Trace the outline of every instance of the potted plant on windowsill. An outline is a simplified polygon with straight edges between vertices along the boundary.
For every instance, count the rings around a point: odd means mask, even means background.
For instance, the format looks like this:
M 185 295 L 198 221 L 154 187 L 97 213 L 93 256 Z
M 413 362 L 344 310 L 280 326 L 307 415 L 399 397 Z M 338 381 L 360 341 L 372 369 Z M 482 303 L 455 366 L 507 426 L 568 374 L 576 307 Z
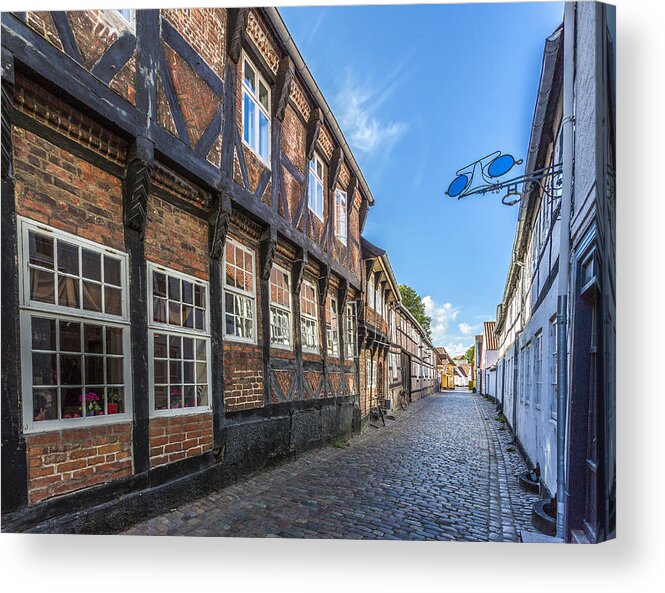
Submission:
M 120 411 L 120 404 L 121 400 L 119 392 L 117 388 L 114 388 L 109 391 L 107 404 L 108 414 L 118 414 Z
M 96 393 L 91 391 L 91 392 L 86 393 L 85 400 L 86 398 L 86 416 L 94 416 L 98 415 L 103 414 L 103 404 L 101 396 Z

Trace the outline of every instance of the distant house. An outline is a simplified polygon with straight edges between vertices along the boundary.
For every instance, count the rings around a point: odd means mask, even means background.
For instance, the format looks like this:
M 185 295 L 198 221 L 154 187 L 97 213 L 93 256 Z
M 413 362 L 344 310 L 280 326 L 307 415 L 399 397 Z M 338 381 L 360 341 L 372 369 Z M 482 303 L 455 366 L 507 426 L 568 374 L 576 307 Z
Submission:
M 483 346 L 480 359 L 480 364 L 482 376 L 481 384 L 482 388 L 479 392 L 484 395 L 488 395 L 496 398 L 497 393 L 496 370 L 496 366 L 498 355 L 498 346 L 496 337 L 494 332 L 495 326 L 495 321 L 484 321 Z
M 455 385 L 455 370 L 456 364 L 443 346 L 436 348 L 440 361 L 438 369 L 441 377 L 441 389 L 454 389 Z

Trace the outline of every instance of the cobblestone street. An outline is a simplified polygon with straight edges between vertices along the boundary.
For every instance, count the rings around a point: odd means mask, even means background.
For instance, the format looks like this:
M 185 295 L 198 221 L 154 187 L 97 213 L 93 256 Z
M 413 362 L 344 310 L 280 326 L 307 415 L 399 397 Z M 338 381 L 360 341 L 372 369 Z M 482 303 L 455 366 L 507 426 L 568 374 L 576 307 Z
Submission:
M 511 433 L 498 422 L 494 404 L 477 395 L 464 392 L 448 392 L 419 400 L 381 429 L 368 427 L 363 434 L 345 443 L 309 452 L 299 458 L 165 514 L 133 526 L 126 534 L 160 535 L 435 540 L 486 541 L 517 541 L 521 530 L 530 530 L 530 507 L 536 497 L 520 490 L 515 476 L 526 468 L 520 455 L 511 445 Z

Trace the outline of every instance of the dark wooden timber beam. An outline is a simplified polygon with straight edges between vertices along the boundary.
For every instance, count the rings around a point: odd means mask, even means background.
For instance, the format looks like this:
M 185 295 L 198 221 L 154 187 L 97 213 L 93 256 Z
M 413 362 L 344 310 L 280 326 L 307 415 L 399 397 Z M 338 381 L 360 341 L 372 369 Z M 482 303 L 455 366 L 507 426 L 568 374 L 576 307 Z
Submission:
M 3 514 L 28 504 L 26 445 L 22 430 L 21 405 L 21 366 L 20 357 L 19 304 L 18 253 L 18 235 L 15 200 L 12 138 L 14 86 L 14 56 L 3 46 L 1 60 L 1 204 L 2 210 L 0 244 L 0 280 L 2 287 L 1 316 L 2 332 L 2 342 L 0 346 L 2 370 L 1 395 L 2 416 L 1 421 L 1 467 L 2 475 L 1 502 Z
M 341 148 L 338 146 L 334 149 L 331 161 L 329 175 L 329 187 L 330 191 L 334 192 L 336 187 L 344 160 L 344 154 Z
M 227 52 L 231 60 L 236 64 L 238 63 L 241 53 L 247 30 L 247 22 L 250 8 L 227 8 L 227 15 L 228 30 L 227 37 Z
M 277 74 L 276 82 L 273 94 L 273 117 L 281 122 L 284 118 L 286 106 L 289 98 L 292 84 L 295 74 L 295 67 L 289 55 L 285 56 L 280 62 Z
M 131 137 L 141 136 L 145 127 L 145 122 L 136 108 L 67 55 L 59 50 L 9 12 L 3 12 L 2 17 L 2 45 L 13 53 L 16 61 L 26 68 L 34 72 L 41 78 L 64 94 L 62 98 L 71 97 L 80 109 L 110 123 L 116 129 Z
M 317 107 L 311 111 L 309 121 L 307 125 L 306 136 L 306 142 L 305 149 L 307 160 L 312 160 L 320 132 L 321 127 L 323 122 L 323 118 L 321 109 Z
M 261 299 L 260 307 L 261 311 L 262 327 L 262 344 L 263 366 L 264 388 L 264 402 L 266 405 L 270 404 L 270 332 L 270 277 L 276 248 L 277 234 L 275 227 L 270 226 L 264 230 L 260 240 L 259 249 L 260 274 L 259 280 Z

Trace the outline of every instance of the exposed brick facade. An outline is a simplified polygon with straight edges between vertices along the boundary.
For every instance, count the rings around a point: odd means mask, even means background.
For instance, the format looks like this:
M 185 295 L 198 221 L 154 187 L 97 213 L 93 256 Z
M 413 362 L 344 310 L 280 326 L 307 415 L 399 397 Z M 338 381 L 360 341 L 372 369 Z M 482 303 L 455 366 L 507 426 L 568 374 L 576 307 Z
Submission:
M 26 438 L 28 462 L 28 483 L 29 503 L 34 504 L 46 499 L 86 488 L 130 475 L 132 471 L 131 424 L 124 423 L 104 426 L 80 428 L 30 435 Z
M 212 432 L 211 417 L 210 413 L 162 417 L 150 421 L 150 467 L 155 467 L 202 454 L 212 449 Z
M 47 69 L 41 62 L 30 63 L 30 46 L 16 61 L 28 60 L 9 83 L 14 112 L 8 146 L 13 162 L 14 203 L 17 216 L 95 243 L 101 254 L 106 247 L 127 256 L 128 272 L 123 294 L 129 314 L 113 320 L 100 315 L 95 323 L 123 326 L 127 417 L 115 424 L 109 416 L 80 419 L 68 417 L 67 427 L 58 427 L 58 413 L 45 425 L 32 408 L 32 391 L 19 392 L 17 413 L 23 425 L 11 438 L 26 441 L 26 474 L 18 477 L 17 489 L 25 492 L 28 508 L 52 499 L 102 484 L 108 485 L 107 498 L 127 487 L 128 480 L 182 466 L 172 477 L 181 477 L 214 450 L 221 464 L 256 466 L 242 456 L 251 448 L 219 418 L 241 427 L 245 416 L 259 411 L 269 426 L 273 405 L 311 415 L 327 414 L 326 420 L 306 421 L 303 431 L 323 431 L 324 422 L 341 432 L 352 430 L 361 386 L 356 359 L 346 357 L 344 301 L 358 303 L 362 297 L 360 274 L 361 211 L 373 202 L 362 176 L 330 122 L 323 121 L 313 149 L 323 159 L 323 222 L 308 210 L 308 126 L 320 92 L 296 73 L 284 95 L 283 116 L 273 117 L 288 46 L 277 34 L 266 9 L 212 9 L 136 11 L 136 21 L 130 24 L 112 10 L 16 13 L 3 20 L 3 42 L 22 44 L 28 37 L 52 63 Z M 208 283 L 206 313 L 215 324 L 199 334 L 209 348 L 207 402 L 195 410 L 151 409 L 154 360 L 133 341 L 147 338 L 156 321 L 147 318 L 153 299 L 145 280 L 150 262 Z M 254 254 L 254 334 L 249 343 L 228 336 L 225 246 L 233 240 Z M 270 87 L 270 133 L 281 137 L 268 166 L 243 142 L 242 63 L 246 55 Z M 291 341 L 287 348 L 266 344 L 271 316 L 266 298 L 273 262 L 289 273 Z M 316 287 L 318 353 L 302 353 L 299 290 L 302 276 Z M 281 436 L 256 438 L 263 448 L 251 453 L 271 459 L 335 437 L 335 431 L 310 435 L 282 451 Z M 336 237 L 334 191 L 350 189 L 346 245 Z M 333 296 L 338 304 L 339 355 L 327 353 L 327 304 Z M 137 34 L 151 30 L 155 43 L 146 49 L 156 70 L 146 71 Z M 81 309 L 63 310 L 59 300 L 47 314 L 87 321 Z M 336 187 L 328 187 L 335 153 L 343 155 Z M 139 368 L 146 387 L 132 394 L 130 375 Z M 39 304 L 21 302 L 23 320 L 40 313 Z M 241 40 L 241 52 L 235 57 L 228 43 L 232 35 Z M 20 375 L 21 354 L 30 361 L 32 352 L 16 352 L 16 372 Z M 235 107 L 232 117 L 221 116 L 230 101 Z M 245 33 L 231 30 L 237 21 L 246 23 Z M 19 260 L 22 277 L 29 273 L 28 262 Z M 16 37 L 4 27 L 16 27 Z

